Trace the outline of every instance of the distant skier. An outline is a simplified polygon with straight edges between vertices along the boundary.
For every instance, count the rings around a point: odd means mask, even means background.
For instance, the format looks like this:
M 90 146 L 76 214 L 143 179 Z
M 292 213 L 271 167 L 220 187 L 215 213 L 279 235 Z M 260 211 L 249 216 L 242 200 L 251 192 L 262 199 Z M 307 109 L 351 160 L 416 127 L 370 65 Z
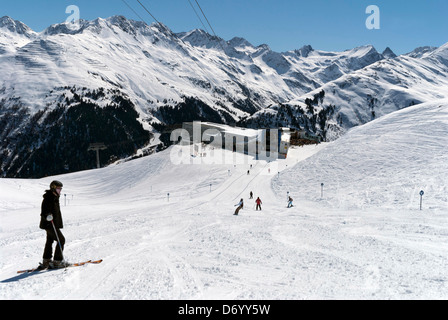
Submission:
M 250 191 L 250 198 L 248 199 L 253 199 L 253 193 L 254 192 Z
M 63 262 L 63 250 L 65 242 L 65 239 L 60 229 L 64 228 L 63 227 L 62 213 L 61 215 L 59 200 L 63 185 L 60 181 L 53 181 L 50 185 L 50 190 L 46 190 L 44 195 L 41 207 L 41 219 L 39 227 L 46 231 L 46 242 L 44 250 L 42 267 L 47 268 L 51 265 L 55 267 L 63 267 L 65 262 Z M 52 259 L 53 247 L 52 249 L 53 242 L 57 242 L 54 254 L 54 260 L 52 263 Z
M 239 203 L 234 206 L 238 206 L 236 210 L 235 211 L 234 215 L 238 215 L 239 212 L 242 208 L 243 210 L 244 202 L 243 204 L 243 199 L 241 199 Z
M 261 206 L 262 202 L 260 198 L 258 196 L 255 202 L 256 202 L 256 210 L 259 210 L 257 209 L 261 210 Z
M 247 173 L 248 176 L 250 174 L 250 170 L 248 170 Z
M 293 207 L 293 203 L 292 205 L 293 200 L 289 195 L 288 204 L 287 208 Z

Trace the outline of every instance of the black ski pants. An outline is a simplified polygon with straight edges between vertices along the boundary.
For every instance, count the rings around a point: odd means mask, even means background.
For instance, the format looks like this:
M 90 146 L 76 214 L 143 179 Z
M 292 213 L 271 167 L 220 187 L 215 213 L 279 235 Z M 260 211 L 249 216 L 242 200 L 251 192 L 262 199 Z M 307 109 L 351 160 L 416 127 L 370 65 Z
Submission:
M 43 259 L 51 259 L 52 257 L 53 250 L 52 245 L 53 247 L 53 242 L 56 242 L 56 246 L 54 256 L 54 260 L 58 261 L 62 261 L 63 260 L 63 256 L 62 252 L 65 242 L 65 238 L 60 230 L 61 229 L 56 228 L 57 234 L 57 238 L 56 235 L 55 231 L 52 227 L 51 229 L 45 229 L 47 234 L 45 247 L 44 250 Z M 61 251 L 61 249 L 58 243 L 58 237 L 62 248 L 62 249 Z

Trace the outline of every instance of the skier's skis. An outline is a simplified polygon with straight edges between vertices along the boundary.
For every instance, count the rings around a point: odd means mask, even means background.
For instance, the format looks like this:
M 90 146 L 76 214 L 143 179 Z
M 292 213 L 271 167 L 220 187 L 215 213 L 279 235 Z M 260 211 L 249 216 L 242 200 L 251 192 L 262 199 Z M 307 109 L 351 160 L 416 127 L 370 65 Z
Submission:
M 98 264 L 102 262 L 103 261 L 101 258 L 100 260 L 96 260 L 94 261 L 90 260 L 82 262 L 74 263 L 70 263 L 70 264 L 58 267 L 50 267 L 46 268 L 41 265 L 39 267 L 31 269 L 17 271 L 17 273 L 21 274 L 22 273 L 29 273 L 47 270 L 51 270 L 64 269 L 70 267 L 75 267 L 82 266 L 86 264 Z
M 20 274 L 23 273 L 29 273 L 36 272 L 40 271 L 47 270 L 47 268 L 40 265 L 40 266 L 35 268 L 23 270 L 18 271 L 16 272 Z
M 100 260 L 96 260 L 94 261 L 90 260 L 82 262 L 74 263 L 69 263 L 68 265 L 64 265 L 47 268 L 50 270 L 59 269 L 64 269 L 70 267 L 75 267 L 82 266 L 86 264 L 98 264 L 102 262 L 103 261 L 101 258 Z

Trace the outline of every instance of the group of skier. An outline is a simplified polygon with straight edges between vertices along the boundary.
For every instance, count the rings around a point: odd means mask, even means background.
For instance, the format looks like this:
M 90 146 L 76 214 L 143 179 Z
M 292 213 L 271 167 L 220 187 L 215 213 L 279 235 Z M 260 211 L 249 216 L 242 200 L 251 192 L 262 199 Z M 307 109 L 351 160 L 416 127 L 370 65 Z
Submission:
M 244 208 L 244 201 L 242 197 L 239 202 L 235 206 L 237 207 L 235 211 L 234 215 L 238 215 L 239 211 Z M 256 211 L 260 210 L 261 212 L 261 206 L 262 202 L 260 198 L 258 196 L 256 200 L 255 199 L 256 207 Z M 253 199 L 253 192 L 251 191 L 250 190 L 249 199 Z
M 242 197 L 239 202 L 233 206 L 237 207 L 234 213 L 234 215 L 238 215 L 240 210 L 243 209 L 244 205 L 244 200 Z M 289 208 L 293 207 L 293 201 L 292 196 L 291 198 L 288 191 L 287 198 L 287 208 Z M 255 199 L 256 207 L 256 211 L 260 210 L 261 211 L 262 210 L 261 207 L 262 202 L 260 198 L 258 196 L 256 200 Z M 251 191 L 250 190 L 249 199 L 253 199 L 253 192 Z M 250 175 L 250 169 L 248 170 L 247 171 L 247 175 Z M 252 170 L 252 165 L 250 165 L 250 167 Z M 268 170 L 269 174 L 270 172 L 270 168 Z
M 235 211 L 234 215 L 238 215 L 239 211 L 244 208 L 244 200 L 242 197 L 239 202 L 233 206 L 237 207 Z M 260 210 L 261 212 L 261 206 L 262 202 L 260 198 L 258 196 L 256 200 L 255 199 L 256 207 L 256 211 Z M 288 201 L 287 208 L 289 208 L 293 207 L 293 200 L 291 196 L 290 197 L 288 192 L 287 201 Z M 249 199 L 253 199 L 253 192 L 251 191 L 250 190 Z

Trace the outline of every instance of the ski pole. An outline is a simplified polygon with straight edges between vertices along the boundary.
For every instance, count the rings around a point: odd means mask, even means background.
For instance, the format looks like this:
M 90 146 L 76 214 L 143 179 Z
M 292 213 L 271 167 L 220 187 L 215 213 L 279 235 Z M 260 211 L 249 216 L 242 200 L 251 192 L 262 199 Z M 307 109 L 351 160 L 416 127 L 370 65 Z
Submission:
M 63 256 L 63 249 L 59 239 L 57 231 L 55 226 L 53 220 L 51 220 L 52 225 L 55 232 L 56 237 L 61 251 L 62 260 L 65 261 L 64 257 Z

